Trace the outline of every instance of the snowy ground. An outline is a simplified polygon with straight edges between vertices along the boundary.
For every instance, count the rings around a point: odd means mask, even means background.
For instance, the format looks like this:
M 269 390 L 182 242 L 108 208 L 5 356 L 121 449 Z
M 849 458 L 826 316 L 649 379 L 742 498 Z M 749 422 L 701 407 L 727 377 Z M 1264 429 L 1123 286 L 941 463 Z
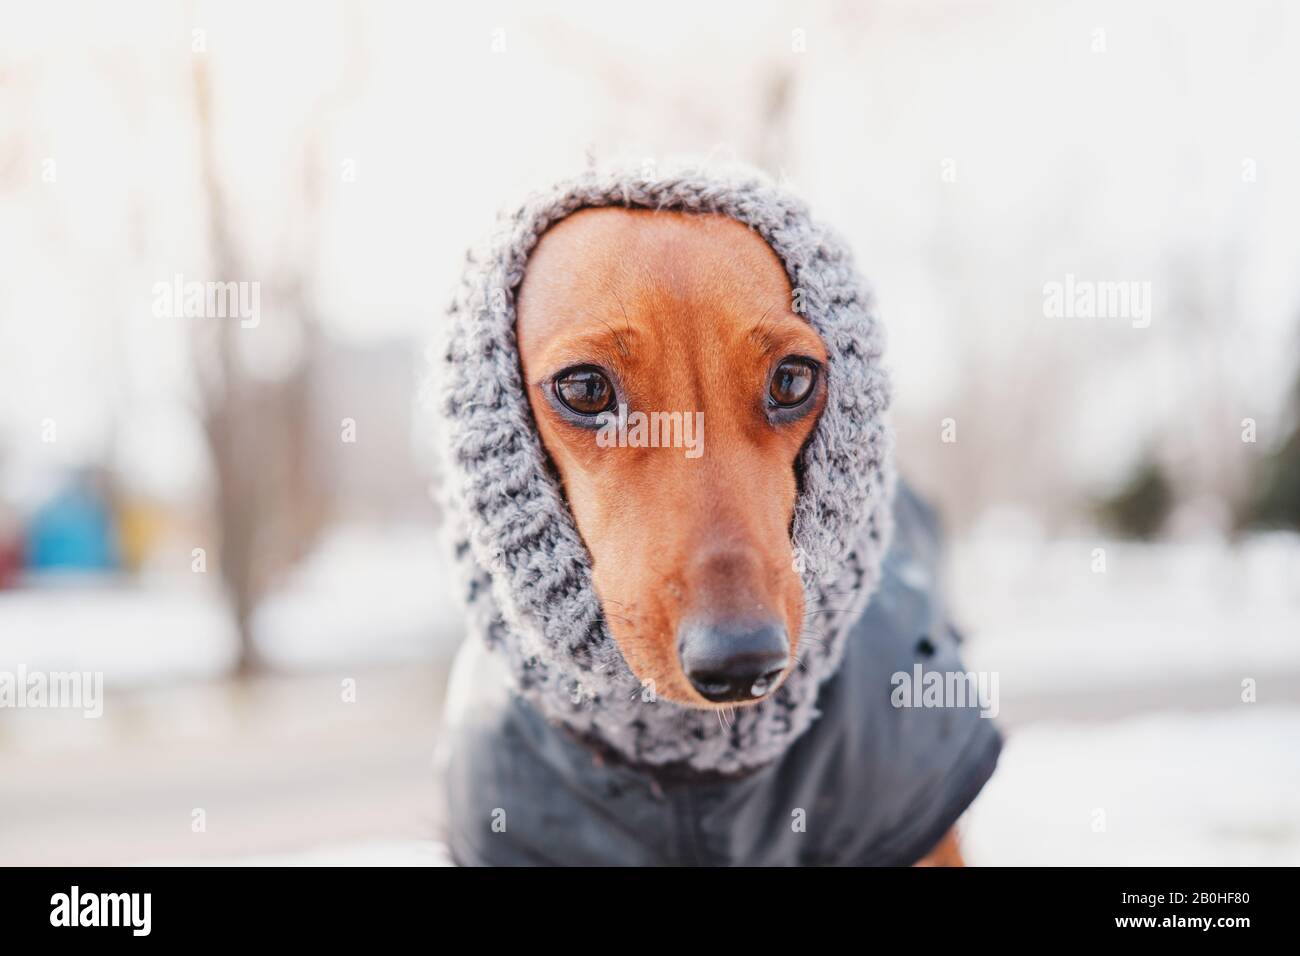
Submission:
M 261 657 L 277 670 L 306 672 L 361 662 L 371 665 L 448 657 L 461 637 L 455 575 L 447 572 L 438 534 L 422 529 L 345 526 L 334 530 L 257 611 L 253 623 Z M 220 677 L 238 657 L 238 637 L 219 595 L 215 575 L 203 574 L 178 577 L 150 576 L 138 581 L 53 577 L 23 589 L 0 592 L 0 670 L 13 670 L 21 661 L 30 670 L 101 670 L 109 686 L 145 687 L 175 680 Z
M 287 673 L 242 685 L 213 678 L 233 658 L 233 635 L 207 583 L 64 586 L 0 593 L 0 668 L 103 669 L 109 687 L 103 718 L 94 721 L 69 712 L 0 710 L 0 863 L 249 862 L 437 864 L 445 859 L 431 839 L 431 765 L 447 659 L 459 628 L 435 545 L 422 534 L 356 529 L 334 536 L 257 617 L 263 648 Z M 976 537 L 957 550 L 951 582 L 954 606 L 970 637 L 968 665 L 998 673 L 1007 746 L 997 774 L 964 821 L 968 857 L 983 864 L 1300 863 L 1300 538 L 1259 538 L 1237 547 L 1208 543 L 1143 547 L 1106 542 L 1106 571 L 1094 572 L 1092 542 Z M 1252 682 L 1256 702 L 1243 702 L 1243 681 Z
M 1042 723 L 1013 730 L 996 775 L 966 816 L 964 843 L 971 861 L 978 864 L 1183 865 L 1300 865 L 1300 709 L 1242 704 L 1235 710 L 1194 715 L 1158 714 L 1099 724 Z
M 1200 686 L 1218 678 L 1236 677 L 1224 684 L 1223 707 L 1238 701 L 1241 679 L 1290 679 L 1300 674 L 1300 535 L 1264 535 L 1231 546 L 1216 539 L 1149 545 L 1083 539 L 1045 540 L 1026 534 L 983 538 L 977 535 L 953 551 L 949 587 L 957 619 L 973 639 L 967 666 L 999 671 L 1003 692 L 1016 691 L 1017 696 L 1075 694 L 1104 696 L 1118 689 Z M 1211 701 L 1193 697 L 1185 706 L 1200 708 Z
M 1013 733 L 997 773 L 962 823 L 963 847 L 971 865 L 1300 865 L 1300 763 L 1295 754 L 1300 735 L 1300 709 L 1262 709 L 1193 717 L 1158 715 L 1087 727 L 1045 723 Z M 326 845 L 303 851 L 236 858 L 235 862 L 253 865 L 351 865 L 450 866 L 444 846 L 428 840 L 376 840 Z

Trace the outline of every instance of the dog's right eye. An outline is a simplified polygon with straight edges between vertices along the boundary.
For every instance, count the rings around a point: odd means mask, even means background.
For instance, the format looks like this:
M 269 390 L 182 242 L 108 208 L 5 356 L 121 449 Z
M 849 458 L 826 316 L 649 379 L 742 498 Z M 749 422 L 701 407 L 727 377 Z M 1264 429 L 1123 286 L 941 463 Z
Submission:
M 592 416 L 611 409 L 614 402 L 614 389 L 608 377 L 599 369 L 592 367 L 578 367 L 561 372 L 555 379 L 556 396 L 565 407 L 579 415 Z

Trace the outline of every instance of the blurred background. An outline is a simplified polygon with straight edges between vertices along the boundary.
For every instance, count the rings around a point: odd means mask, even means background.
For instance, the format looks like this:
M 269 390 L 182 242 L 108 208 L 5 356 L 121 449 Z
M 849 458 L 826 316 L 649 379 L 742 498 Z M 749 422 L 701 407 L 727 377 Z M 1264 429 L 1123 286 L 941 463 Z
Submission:
M 1015 3 L 1010 0 L 608 5 L 314 3 L 0 3 L 0 671 L 102 671 L 105 713 L 0 708 L 0 864 L 244 861 L 431 863 L 431 759 L 447 665 L 462 635 L 433 500 L 432 418 L 419 402 L 426 350 L 467 248 L 503 205 L 594 162 L 664 163 L 680 155 L 750 162 L 785 180 L 851 242 L 887 325 L 902 472 L 941 507 L 950 538 L 951 601 L 969 637 L 968 665 L 1000 674 L 1001 718 L 1010 738 L 1000 770 L 964 822 L 973 863 L 1300 863 L 1300 125 L 1300 11 L 1279 2 Z M 1051 317 L 1044 288 L 1068 280 L 1150 283 L 1150 320 Z M 257 322 L 158 309 L 159 288 L 194 282 L 235 282 L 258 293 Z

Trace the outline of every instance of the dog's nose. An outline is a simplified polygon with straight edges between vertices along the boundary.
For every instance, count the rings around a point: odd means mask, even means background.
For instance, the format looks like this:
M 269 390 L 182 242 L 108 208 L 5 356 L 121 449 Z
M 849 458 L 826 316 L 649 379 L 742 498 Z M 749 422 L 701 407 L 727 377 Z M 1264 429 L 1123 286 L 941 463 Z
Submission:
M 679 632 L 679 653 L 684 672 L 695 689 L 707 699 L 714 702 L 745 701 L 761 697 L 774 688 L 788 664 L 789 646 L 785 627 L 777 621 L 750 621 L 693 619 L 682 623 Z

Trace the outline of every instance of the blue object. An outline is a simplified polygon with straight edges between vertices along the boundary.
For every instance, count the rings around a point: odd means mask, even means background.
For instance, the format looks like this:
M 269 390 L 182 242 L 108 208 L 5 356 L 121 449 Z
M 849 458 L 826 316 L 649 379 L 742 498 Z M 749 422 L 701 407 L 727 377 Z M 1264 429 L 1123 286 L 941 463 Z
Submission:
M 108 570 L 117 566 L 115 536 L 111 514 L 104 500 L 92 488 L 78 483 L 65 489 L 37 511 L 27 530 L 27 566 L 33 570 Z

